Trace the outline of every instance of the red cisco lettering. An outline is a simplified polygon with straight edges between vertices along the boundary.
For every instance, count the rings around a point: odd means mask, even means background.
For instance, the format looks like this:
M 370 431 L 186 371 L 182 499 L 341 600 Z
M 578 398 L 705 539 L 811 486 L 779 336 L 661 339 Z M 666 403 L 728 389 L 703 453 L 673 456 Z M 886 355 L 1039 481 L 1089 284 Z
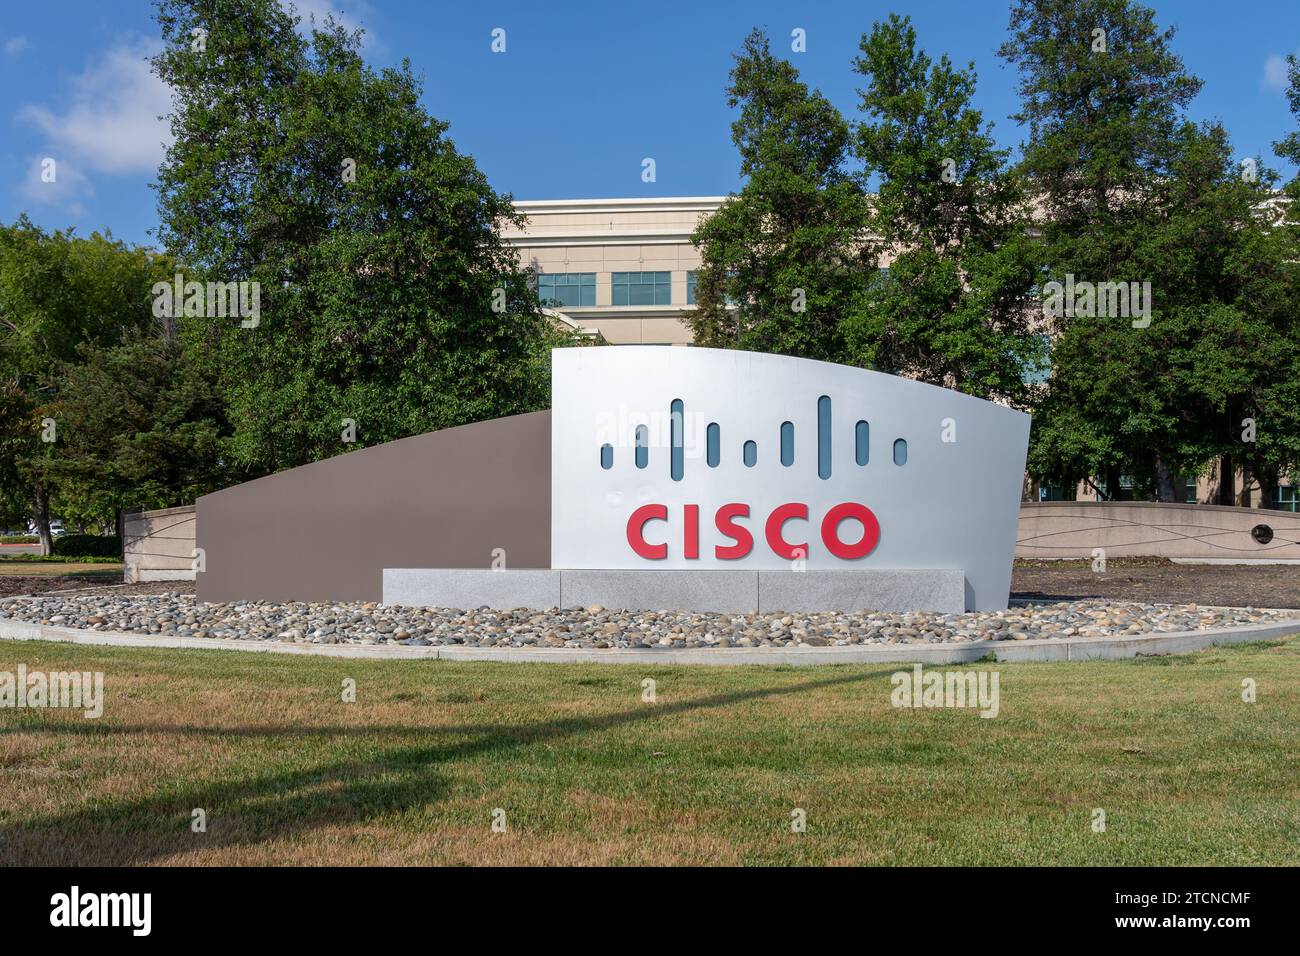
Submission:
M 715 546 L 715 558 L 722 560 L 739 559 L 749 554 L 753 545 L 753 539 L 748 529 L 732 521 L 737 517 L 749 518 L 749 505 L 742 503 L 731 503 L 720 506 L 715 515 L 715 524 L 719 532 L 733 540 L 736 544 Z
M 869 507 L 857 502 L 844 502 L 830 508 L 820 522 L 822 544 L 830 554 L 842 560 L 856 560 L 869 555 L 878 545 L 880 534 L 879 521 Z M 715 525 L 719 533 L 732 543 L 714 545 L 714 556 L 720 560 L 738 560 L 751 554 L 754 541 L 752 532 L 737 520 L 750 518 L 750 505 L 733 501 L 720 506 L 715 513 Z M 764 536 L 771 552 L 786 561 L 809 557 L 809 544 L 792 544 L 784 538 L 784 525 L 791 520 L 809 520 L 809 508 L 806 503 L 790 502 L 775 507 L 764 522 Z M 669 521 L 668 507 L 662 504 L 647 504 L 636 509 L 629 518 L 626 531 L 629 545 L 638 556 L 650 560 L 661 560 L 667 558 L 667 543 L 655 544 L 645 541 L 644 528 L 649 521 Z M 699 504 L 684 504 L 682 508 L 682 556 L 688 560 L 698 560 L 700 551 Z M 850 518 L 859 522 L 863 530 L 861 538 L 855 542 L 846 542 L 838 535 L 841 524 Z
M 879 540 L 880 532 L 879 523 L 873 512 L 864 505 L 854 502 L 846 502 L 835 506 L 828 511 L 822 522 L 821 535 L 826 548 L 836 557 L 847 560 L 851 560 L 863 557 L 871 552 L 876 546 Z M 838 531 L 839 525 L 847 518 L 857 519 L 863 525 L 863 535 L 856 544 L 846 544 L 839 538 Z
M 699 506 L 695 504 L 687 504 L 683 506 L 685 520 L 684 537 L 684 558 L 689 559 L 699 559 Z
M 627 526 L 627 540 L 633 551 L 640 557 L 652 560 L 661 560 L 667 557 L 667 544 L 648 544 L 643 537 L 644 524 L 652 520 L 667 520 L 668 515 L 667 506 L 660 504 L 649 504 L 637 508 L 630 517 Z
M 765 536 L 769 547 L 777 556 L 789 560 L 808 557 L 808 544 L 792 545 L 786 542 L 782 536 L 783 526 L 787 520 L 796 519 L 808 520 L 808 505 L 801 503 L 788 503 L 779 506 L 771 512 L 765 525 Z

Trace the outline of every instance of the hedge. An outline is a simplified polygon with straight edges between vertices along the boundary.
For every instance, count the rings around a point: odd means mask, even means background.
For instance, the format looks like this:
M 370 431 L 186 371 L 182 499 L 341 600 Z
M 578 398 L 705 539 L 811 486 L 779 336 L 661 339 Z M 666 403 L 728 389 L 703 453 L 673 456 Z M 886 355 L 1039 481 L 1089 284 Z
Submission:
M 34 544 L 39 543 L 39 538 L 34 535 L 0 535 L 0 544 Z
M 121 553 L 120 539 L 115 535 L 106 536 L 83 534 L 66 534 L 53 539 L 53 555 L 61 556 L 119 557 Z
M 0 569 L 9 564 L 42 563 L 92 564 L 118 564 L 122 561 L 120 557 L 84 556 L 47 556 L 32 554 L 0 554 Z

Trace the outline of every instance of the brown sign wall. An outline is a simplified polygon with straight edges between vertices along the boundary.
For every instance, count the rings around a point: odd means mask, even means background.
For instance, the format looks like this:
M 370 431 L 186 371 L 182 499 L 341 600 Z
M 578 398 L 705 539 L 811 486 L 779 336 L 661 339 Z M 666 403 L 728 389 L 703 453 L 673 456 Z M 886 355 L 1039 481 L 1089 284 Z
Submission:
M 218 602 L 238 600 L 310 601 L 381 600 L 383 568 L 489 568 L 496 548 L 503 549 L 507 568 L 545 568 L 550 566 L 551 435 L 549 410 L 473 424 L 361 449 L 207 495 L 197 499 L 197 545 L 202 549 L 206 569 L 195 578 L 199 600 Z

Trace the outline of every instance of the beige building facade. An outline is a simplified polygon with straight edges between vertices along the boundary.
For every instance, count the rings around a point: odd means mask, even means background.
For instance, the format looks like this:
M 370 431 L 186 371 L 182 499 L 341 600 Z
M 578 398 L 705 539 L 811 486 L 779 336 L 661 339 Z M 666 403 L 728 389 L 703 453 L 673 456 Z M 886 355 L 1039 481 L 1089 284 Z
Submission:
M 505 227 L 501 232 L 506 242 L 516 250 L 522 265 L 536 269 L 541 299 L 569 323 L 600 334 L 609 344 L 688 345 L 692 337 L 682 318 L 694 307 L 693 280 L 701 258 L 689 239 L 701 220 L 718 209 L 725 197 L 671 197 L 667 198 L 518 201 L 514 206 L 528 218 L 524 228 Z

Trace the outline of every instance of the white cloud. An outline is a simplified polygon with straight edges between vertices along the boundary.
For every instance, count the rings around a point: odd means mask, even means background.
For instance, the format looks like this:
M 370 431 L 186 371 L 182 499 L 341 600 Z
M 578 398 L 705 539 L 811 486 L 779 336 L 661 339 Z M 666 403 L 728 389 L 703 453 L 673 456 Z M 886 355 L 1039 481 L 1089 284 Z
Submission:
M 1281 55 L 1271 55 L 1265 61 L 1262 85 L 1264 89 L 1276 92 L 1283 92 L 1288 85 L 1288 74 L 1286 58 Z
M 28 48 L 29 44 L 28 37 L 21 35 L 17 35 L 7 40 L 4 44 L 4 50 L 7 55 L 14 56 L 19 54 Z
M 19 191 L 21 195 L 32 203 L 58 209 L 74 218 L 82 216 L 87 212 L 83 201 L 95 195 L 94 187 L 73 161 L 57 156 L 32 155 L 28 158 Z
M 65 108 L 60 112 L 43 105 L 29 104 L 20 111 L 19 118 L 35 124 L 49 139 L 51 150 L 74 158 L 84 168 L 110 173 L 155 172 L 171 139 L 169 124 L 158 117 L 171 111 L 169 88 L 151 72 L 146 57 L 160 49 L 158 42 L 126 42 L 113 47 L 72 81 Z

